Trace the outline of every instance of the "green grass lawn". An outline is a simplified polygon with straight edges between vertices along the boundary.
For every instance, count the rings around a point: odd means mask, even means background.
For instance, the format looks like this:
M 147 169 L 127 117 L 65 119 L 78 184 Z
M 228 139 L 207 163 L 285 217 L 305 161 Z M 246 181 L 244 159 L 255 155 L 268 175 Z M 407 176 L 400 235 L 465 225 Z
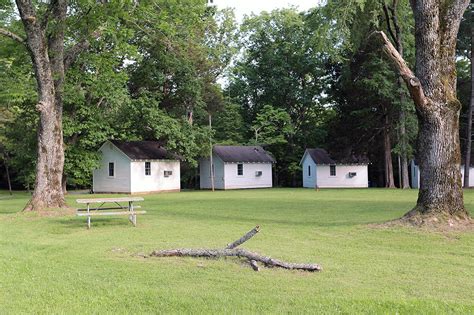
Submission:
M 436 233 L 407 228 L 375 228 L 367 225 L 399 217 L 414 205 L 417 191 L 367 189 L 355 190 L 270 189 L 219 192 L 202 191 L 147 195 L 142 205 L 147 214 L 138 217 L 138 227 L 134 229 L 125 217 L 92 218 L 92 230 L 86 230 L 85 218 L 71 217 L 40 217 L 35 215 L 19 213 L 29 197 L 26 193 L 17 193 L 12 197 L 0 191 L 0 313 L 229 313 L 423 313 L 474 313 L 474 232 Z M 141 258 L 135 254 L 177 247 L 222 247 L 257 225 L 261 225 L 261 232 L 242 246 L 248 249 L 293 262 L 319 262 L 325 270 L 319 274 L 264 268 L 257 273 L 237 259 L 210 260 L 187 258 Z M 474 191 L 465 191 L 466 206 L 474 211 Z M 85 196 L 68 195 L 69 205 L 76 206 L 74 200 Z

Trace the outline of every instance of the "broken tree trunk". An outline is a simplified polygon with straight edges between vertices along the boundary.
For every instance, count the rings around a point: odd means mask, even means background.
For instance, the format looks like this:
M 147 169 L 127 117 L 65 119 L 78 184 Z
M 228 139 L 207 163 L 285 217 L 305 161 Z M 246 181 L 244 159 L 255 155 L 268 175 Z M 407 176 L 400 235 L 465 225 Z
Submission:
M 321 266 L 317 264 L 294 263 L 290 263 L 279 260 L 240 248 L 235 248 L 250 239 L 259 232 L 259 226 L 256 227 L 234 242 L 229 244 L 225 249 L 188 249 L 186 248 L 154 251 L 149 256 L 156 257 L 172 257 L 176 256 L 181 257 L 204 257 L 209 258 L 232 257 L 246 258 L 249 264 L 255 271 L 259 271 L 260 269 L 258 265 L 259 262 L 263 264 L 267 267 L 277 267 L 290 270 L 300 270 L 312 272 L 322 270 Z

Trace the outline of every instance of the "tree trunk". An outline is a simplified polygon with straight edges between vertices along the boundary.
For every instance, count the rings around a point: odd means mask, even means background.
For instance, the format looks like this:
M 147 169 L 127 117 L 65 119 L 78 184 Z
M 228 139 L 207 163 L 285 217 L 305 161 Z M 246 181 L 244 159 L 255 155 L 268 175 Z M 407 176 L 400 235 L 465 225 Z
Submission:
M 38 88 L 38 103 L 36 107 L 40 116 L 37 137 L 38 144 L 35 186 L 32 198 L 27 205 L 24 210 L 37 210 L 45 208 L 60 208 L 66 206 L 62 186 L 62 177 L 64 162 L 64 156 L 62 132 L 62 106 L 61 95 L 64 78 L 63 58 L 64 54 L 64 22 L 67 7 L 64 1 L 57 0 L 52 11 L 55 20 L 54 36 L 47 36 L 45 28 L 37 17 L 32 3 L 27 0 L 16 0 L 17 5 L 27 37 L 26 44 L 32 60 Z
M 472 134 L 472 119 L 474 103 L 474 43 L 474 26 L 471 26 L 471 52 L 470 56 L 471 68 L 471 90 L 470 101 L 468 111 L 466 137 L 467 140 L 466 145 L 465 159 L 464 168 L 464 187 L 469 189 L 470 185 L 469 178 L 470 172 L 471 156 Z
M 7 156 L 5 153 L 4 158 L 4 163 L 6 174 L 8 187 L 9 189 L 9 194 L 12 195 L 11 181 L 9 172 Z
M 388 115 L 386 113 L 384 118 L 383 137 L 384 164 L 384 168 L 385 188 L 395 188 L 395 185 L 393 173 L 393 165 L 391 148 L 390 131 L 390 123 Z
M 406 114 L 403 108 L 400 111 L 400 129 L 401 151 L 400 155 L 401 165 L 401 188 L 406 189 L 410 189 L 409 178 L 408 166 L 407 147 L 407 143 L 406 126 L 405 121 L 406 123 Z M 404 96 L 401 96 L 403 102 Z
M 387 54 L 391 58 L 407 85 L 416 107 L 419 124 L 418 144 L 420 175 L 420 188 L 416 207 L 405 215 L 403 219 L 415 224 L 439 223 L 441 222 L 450 224 L 470 222 L 470 217 L 463 203 L 463 193 L 461 185 L 460 159 L 459 120 L 461 105 L 456 96 L 456 83 L 455 50 L 458 30 L 462 16 L 470 0 L 452 0 L 448 1 L 434 0 L 410 0 L 415 19 L 416 59 L 416 77 L 385 35 L 381 33 L 384 44 L 383 48 Z
M 399 160 L 400 188 L 407 189 L 405 188 L 410 188 L 408 166 L 407 147 L 406 124 L 406 114 L 404 106 L 406 98 L 405 94 L 401 88 L 403 84 L 403 78 L 399 76 L 398 82 L 398 86 L 400 93 L 399 125 L 399 141 L 400 147 Z M 402 58 L 403 58 L 403 48 L 402 29 L 398 19 L 398 12 L 399 0 L 393 0 L 390 8 L 384 2 L 383 6 L 383 10 L 386 18 L 388 31 L 396 45 L 396 48 Z
M 405 216 L 409 218 L 420 214 L 431 219 L 445 219 L 444 216 L 467 218 L 468 214 L 463 203 L 463 193 L 461 185 L 460 160 L 459 120 L 461 105 L 456 96 L 456 83 L 455 50 L 458 30 L 462 16 L 470 0 L 453 0 L 448 3 L 438 0 L 429 0 L 421 1 L 411 0 L 415 17 L 416 51 L 416 75 L 420 82 L 426 99 L 417 105 L 417 111 L 420 127 L 418 138 L 419 163 L 420 167 L 420 187 L 417 206 Z

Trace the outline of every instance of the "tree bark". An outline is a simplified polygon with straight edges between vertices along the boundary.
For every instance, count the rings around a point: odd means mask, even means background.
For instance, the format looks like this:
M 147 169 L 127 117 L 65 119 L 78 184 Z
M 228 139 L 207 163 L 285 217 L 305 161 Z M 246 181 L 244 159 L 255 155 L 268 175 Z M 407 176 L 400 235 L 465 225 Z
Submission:
M 8 187 L 9 189 L 9 194 L 12 195 L 11 181 L 9 171 L 8 165 L 8 161 L 7 154 L 4 154 L 4 163 L 6 174 Z
M 470 173 L 471 157 L 472 135 L 472 120 L 474 104 L 474 43 L 474 26 L 471 24 L 471 51 L 470 55 L 471 71 L 471 90 L 470 101 L 468 111 L 467 123 L 466 138 L 466 147 L 464 169 L 464 187 L 469 189 L 470 185 L 469 177 Z
M 248 232 L 240 238 L 237 240 L 227 245 L 225 249 L 231 249 L 235 248 L 239 246 L 251 238 L 259 232 L 260 228 L 258 225 L 257 226 Z
M 384 116 L 383 139 L 384 162 L 385 188 L 395 188 L 395 185 L 393 173 L 393 163 L 392 158 L 390 134 L 390 121 L 387 112 Z
M 252 261 L 262 263 L 268 267 L 277 267 L 292 270 L 300 270 L 313 272 L 322 270 L 321 266 L 317 264 L 290 263 L 279 260 L 243 249 L 173 249 L 167 250 L 153 251 L 149 256 L 158 257 L 171 257 L 175 256 L 184 257 L 205 257 L 210 258 L 233 257 L 247 258 L 252 265 Z
M 462 223 L 470 220 L 469 215 L 464 206 L 461 182 L 460 161 L 459 118 L 461 105 L 456 96 L 456 84 L 455 51 L 457 35 L 462 16 L 470 0 L 452 0 L 448 1 L 434 0 L 410 0 L 415 19 L 416 59 L 416 77 L 406 64 L 403 59 L 384 34 L 379 32 L 383 41 L 383 49 L 392 60 L 395 66 L 406 83 L 415 104 L 419 123 L 418 145 L 420 174 L 420 188 L 416 207 L 405 215 L 403 219 L 417 225 L 442 222 L 452 225 L 454 221 Z
M 32 60 L 38 89 L 38 103 L 36 107 L 40 115 L 37 137 L 37 160 L 35 186 L 32 198 L 27 205 L 24 210 L 36 210 L 46 208 L 60 208 L 66 205 L 62 189 L 62 176 L 64 161 L 64 155 L 62 133 L 62 112 L 61 103 L 57 103 L 60 90 L 57 91 L 57 87 L 61 88 L 61 84 L 64 78 L 64 72 L 58 71 L 57 59 L 63 56 L 63 46 L 57 43 L 64 38 L 64 18 L 66 14 L 66 4 L 62 1 L 57 1 L 53 12 L 57 20 L 54 37 L 57 36 L 57 40 L 53 40 L 49 48 L 46 31 L 41 24 L 30 0 L 17 0 L 16 2 L 27 37 L 26 44 Z

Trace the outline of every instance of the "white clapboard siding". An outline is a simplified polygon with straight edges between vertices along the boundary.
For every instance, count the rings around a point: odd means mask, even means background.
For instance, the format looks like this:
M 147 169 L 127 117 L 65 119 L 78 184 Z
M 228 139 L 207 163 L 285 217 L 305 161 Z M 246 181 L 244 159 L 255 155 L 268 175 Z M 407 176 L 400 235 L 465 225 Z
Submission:
M 131 193 L 131 174 L 130 159 L 110 142 L 106 142 L 99 150 L 102 156 L 99 168 L 93 171 L 93 191 L 97 193 L 104 192 L 116 192 Z M 110 177 L 108 176 L 109 162 L 115 163 L 115 177 Z
M 171 160 L 170 161 L 164 160 L 158 161 L 150 161 L 151 171 L 151 175 L 145 175 L 145 161 L 131 161 L 131 174 L 132 178 L 131 191 L 133 193 L 167 191 L 175 191 L 180 190 L 180 162 Z M 166 178 L 164 174 L 165 171 L 170 171 L 173 173 Z
M 316 165 L 310 155 L 306 153 L 303 159 L 302 164 L 303 187 L 308 188 L 315 188 L 316 184 L 316 178 L 317 174 Z
M 237 163 L 225 163 L 224 174 L 225 172 L 225 189 L 232 189 L 255 188 L 267 188 L 272 187 L 272 163 L 243 163 L 243 175 L 237 175 Z M 262 172 L 261 176 L 256 176 L 257 172 Z
M 368 188 L 368 169 L 367 165 L 344 165 L 336 164 L 336 175 L 331 177 L 330 172 L 330 165 L 317 165 L 317 186 L 320 188 Z M 351 177 L 349 173 L 356 173 L 356 176 Z

